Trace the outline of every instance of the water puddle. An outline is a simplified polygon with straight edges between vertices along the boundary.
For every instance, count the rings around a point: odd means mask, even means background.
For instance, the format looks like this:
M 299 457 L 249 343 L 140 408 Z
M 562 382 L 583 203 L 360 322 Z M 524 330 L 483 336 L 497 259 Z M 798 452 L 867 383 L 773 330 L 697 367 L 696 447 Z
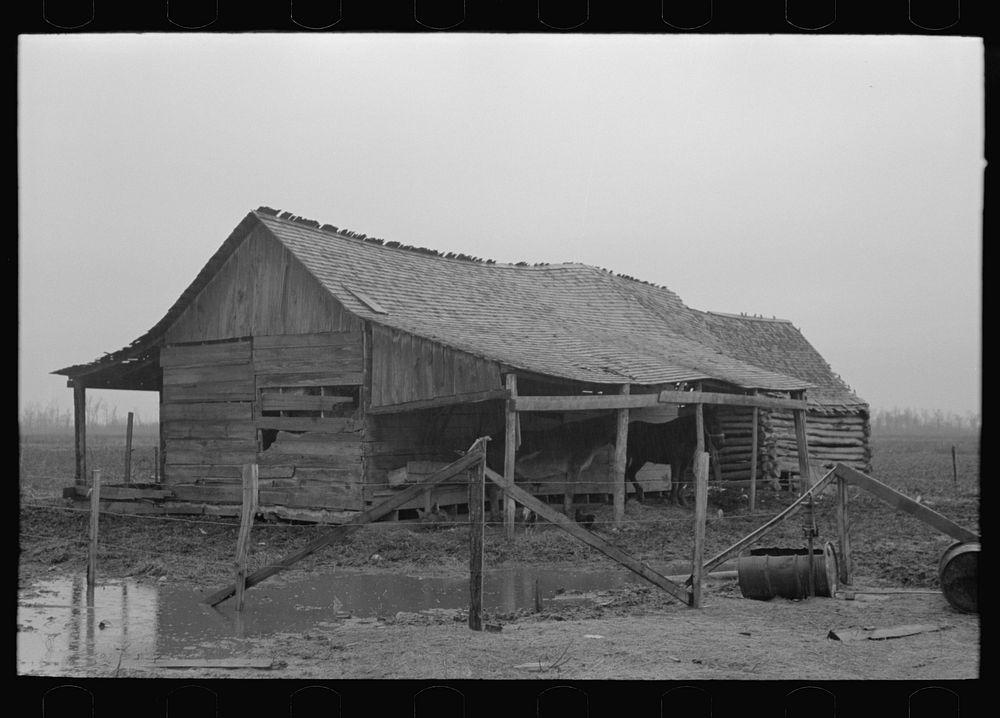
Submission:
M 385 573 L 334 572 L 290 579 L 276 578 L 248 590 L 244 615 L 237 616 L 231 599 L 214 609 L 200 602 L 202 593 L 164 583 L 151 584 L 132 581 L 105 582 L 94 589 L 93 603 L 88 605 L 84 576 L 52 578 L 20 589 L 17 619 L 17 662 L 19 674 L 114 675 L 116 668 L 161 657 L 193 656 L 221 659 L 233 655 L 245 639 L 283 633 L 300 633 L 350 617 L 371 618 L 434 610 L 468 608 L 469 597 L 468 577 L 425 577 Z M 535 583 L 543 603 L 595 600 L 594 593 L 644 582 L 626 570 L 579 571 L 542 568 L 510 567 L 484 571 L 484 608 L 491 612 L 506 612 L 535 606 Z

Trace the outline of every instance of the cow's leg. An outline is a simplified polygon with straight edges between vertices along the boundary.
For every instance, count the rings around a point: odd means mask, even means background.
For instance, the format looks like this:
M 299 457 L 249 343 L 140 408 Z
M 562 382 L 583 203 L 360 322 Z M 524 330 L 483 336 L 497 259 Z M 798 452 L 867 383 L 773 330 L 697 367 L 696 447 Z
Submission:
M 576 486 L 576 480 L 580 472 L 571 470 L 566 473 L 566 480 L 563 503 L 564 513 L 568 518 L 573 519 L 574 515 L 572 511 L 575 495 L 574 490 Z
M 627 464 L 626 469 L 626 474 L 625 478 L 626 484 L 631 483 L 635 490 L 635 500 L 642 503 L 644 499 L 644 492 L 636 477 L 641 467 L 636 461 L 631 464 Z
M 489 482 L 490 485 L 487 488 L 487 494 L 490 505 L 490 511 L 491 521 L 495 523 L 500 523 L 503 521 L 502 510 L 502 492 L 499 486 L 495 483 Z
M 687 503 L 684 490 L 686 486 L 683 479 L 685 479 L 688 471 L 693 469 L 693 456 L 694 455 L 683 457 L 679 473 L 677 505 L 684 507 L 686 507 Z
M 682 459 L 678 459 L 671 462 L 671 481 L 670 502 L 674 505 L 684 506 L 685 502 L 681 490 L 681 484 L 684 473 L 686 469 L 686 462 Z

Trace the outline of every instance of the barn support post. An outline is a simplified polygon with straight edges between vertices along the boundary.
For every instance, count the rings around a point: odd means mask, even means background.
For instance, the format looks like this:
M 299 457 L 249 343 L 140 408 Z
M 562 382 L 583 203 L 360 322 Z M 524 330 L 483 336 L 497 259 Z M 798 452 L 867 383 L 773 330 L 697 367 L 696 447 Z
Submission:
M 517 394 L 517 378 L 516 374 L 511 373 L 506 375 L 505 380 L 509 398 L 506 403 L 505 416 L 505 444 L 504 477 L 506 486 L 513 486 L 515 482 L 515 467 L 517 444 L 517 426 L 518 416 L 515 406 Z M 504 530 L 507 540 L 514 540 L 514 534 L 515 502 L 509 491 L 502 492 Z
M 706 572 L 704 568 L 704 558 L 707 512 L 707 490 L 709 470 L 709 455 L 705 451 L 695 455 L 694 468 L 696 486 L 695 491 L 695 536 L 693 556 L 691 606 L 695 608 L 701 608 L 703 604 L 702 599 L 702 582 Z
M 694 458 L 695 490 L 695 524 L 692 574 L 691 603 L 692 607 L 698 608 L 702 607 L 702 586 L 705 539 L 705 530 L 707 514 L 708 455 L 705 451 L 703 404 L 695 404 L 696 430 L 696 449 Z
M 757 468 L 758 457 L 757 453 L 758 449 L 757 445 L 758 441 L 758 419 L 759 411 L 758 407 L 752 407 L 751 441 L 750 476 L 749 495 L 749 512 L 754 513 L 756 504 L 756 490 Z
M 470 600 L 468 622 L 470 630 L 482 631 L 483 595 L 484 537 L 485 527 L 484 523 L 485 467 L 485 460 L 481 460 L 469 473 L 469 493 L 470 557 Z
M 836 515 L 838 535 L 838 548 L 839 558 L 838 567 L 839 573 L 838 580 L 841 585 L 851 585 L 851 551 L 848 516 L 848 483 L 846 479 L 837 475 L 837 492 Z
M 612 472 L 613 484 L 613 503 L 614 525 L 620 527 L 624 518 L 626 493 L 625 478 L 627 455 L 627 442 L 629 418 L 629 408 L 622 408 L 617 410 L 617 420 L 615 450 Z M 624 396 L 630 394 L 630 384 L 623 384 L 619 393 Z
M 161 389 L 159 392 L 159 443 L 158 450 L 154 456 L 155 461 L 156 483 L 165 483 L 166 446 L 165 423 L 163 420 L 164 412 L 163 393 Z
M 84 488 L 87 483 L 86 448 L 86 389 L 82 382 L 75 380 L 70 382 L 74 393 L 74 435 L 75 457 L 75 483 L 77 487 Z
M 800 495 L 812 485 L 811 471 L 809 461 L 806 420 L 806 409 L 795 409 L 793 413 L 797 447 L 800 485 L 799 490 Z M 797 392 L 795 398 L 805 400 L 804 392 Z

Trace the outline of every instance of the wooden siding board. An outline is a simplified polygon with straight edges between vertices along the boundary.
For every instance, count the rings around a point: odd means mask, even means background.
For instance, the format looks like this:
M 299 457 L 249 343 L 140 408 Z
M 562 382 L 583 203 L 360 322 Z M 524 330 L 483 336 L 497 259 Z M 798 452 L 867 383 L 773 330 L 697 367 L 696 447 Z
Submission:
M 241 381 L 226 383 L 218 383 L 207 385 L 185 385 L 165 386 L 162 391 L 163 400 L 167 403 L 178 403 L 233 402 L 251 402 L 254 398 L 254 389 L 252 381 Z
M 162 422 L 177 421 L 226 421 L 253 420 L 252 404 L 249 400 L 242 402 L 198 402 L 182 404 L 172 404 L 164 403 L 161 408 L 160 418 Z
M 361 466 L 360 452 L 335 456 L 330 454 L 320 454 L 314 455 L 274 452 L 267 451 L 258 453 L 256 459 L 258 464 L 262 466 L 289 465 L 295 466 L 297 470 L 301 468 L 343 468 L 348 469 L 354 465 Z
M 332 411 L 340 406 L 353 403 L 352 397 L 263 393 L 260 398 L 260 411 Z
M 269 374 L 256 374 L 256 384 L 258 389 L 282 387 L 340 386 L 360 386 L 363 382 L 363 372 L 339 371 L 337 372 L 316 373 L 310 372 L 292 372 Z
M 359 433 L 361 428 L 361 420 L 353 418 L 288 417 L 266 417 L 262 416 L 255 419 L 254 424 L 258 429 L 271 429 L 289 431 L 317 431 L 331 433 Z
M 235 363 L 231 364 L 218 364 L 190 367 L 169 367 L 163 369 L 163 385 L 183 385 L 224 383 L 239 381 L 253 381 L 253 374 L 249 363 Z
M 233 464 L 252 463 L 257 450 L 256 441 L 223 439 L 207 439 L 203 440 L 187 439 L 168 439 L 166 445 L 166 461 L 168 465 L 181 464 L 196 464 L 200 465 L 221 464 Z
M 361 331 L 331 331 L 327 332 L 303 334 L 262 335 L 254 337 L 254 351 L 260 351 L 277 349 L 326 347 L 345 348 L 361 353 Z
M 256 440 L 256 428 L 253 422 L 241 421 L 204 421 L 170 420 L 161 422 L 163 435 L 170 439 L 237 439 Z
M 241 476 L 242 464 L 221 465 L 199 464 L 172 464 L 167 462 L 167 483 L 176 483 L 192 482 L 202 479 L 210 478 L 224 480 L 230 480 L 238 482 Z
M 164 368 L 173 368 L 223 364 L 246 364 L 250 362 L 251 356 L 251 345 L 249 340 L 207 344 L 169 345 L 161 348 L 159 358 L 160 366 Z
M 372 407 L 388 406 L 446 396 L 502 389 L 499 368 L 497 364 L 406 333 L 375 325 L 373 331 L 372 382 Z
M 362 479 L 359 465 L 354 464 L 343 466 L 301 467 L 295 467 L 295 478 L 305 487 L 329 484 L 360 484 Z
M 255 373 L 275 373 L 284 371 L 281 367 L 285 364 L 307 364 L 313 372 L 345 371 L 358 372 L 362 371 L 362 350 L 359 341 L 335 346 L 300 346 L 259 348 L 255 345 L 253 351 L 253 360 Z

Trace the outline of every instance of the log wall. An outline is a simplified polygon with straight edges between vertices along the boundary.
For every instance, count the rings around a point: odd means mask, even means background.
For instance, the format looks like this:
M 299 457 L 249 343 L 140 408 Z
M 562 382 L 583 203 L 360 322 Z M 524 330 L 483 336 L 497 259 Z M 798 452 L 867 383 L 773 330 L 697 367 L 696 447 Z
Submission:
M 816 411 L 807 411 L 807 438 L 810 460 L 818 463 L 841 462 L 863 471 L 870 471 L 871 454 L 870 441 L 870 424 L 866 413 L 842 414 L 827 414 Z M 782 472 L 799 473 L 797 446 L 792 412 L 760 409 L 758 415 L 757 476 L 764 481 L 775 481 Z M 720 450 L 723 479 L 749 480 L 750 474 L 752 409 L 737 407 L 725 407 L 718 412 L 720 427 L 725 434 L 725 446 Z

